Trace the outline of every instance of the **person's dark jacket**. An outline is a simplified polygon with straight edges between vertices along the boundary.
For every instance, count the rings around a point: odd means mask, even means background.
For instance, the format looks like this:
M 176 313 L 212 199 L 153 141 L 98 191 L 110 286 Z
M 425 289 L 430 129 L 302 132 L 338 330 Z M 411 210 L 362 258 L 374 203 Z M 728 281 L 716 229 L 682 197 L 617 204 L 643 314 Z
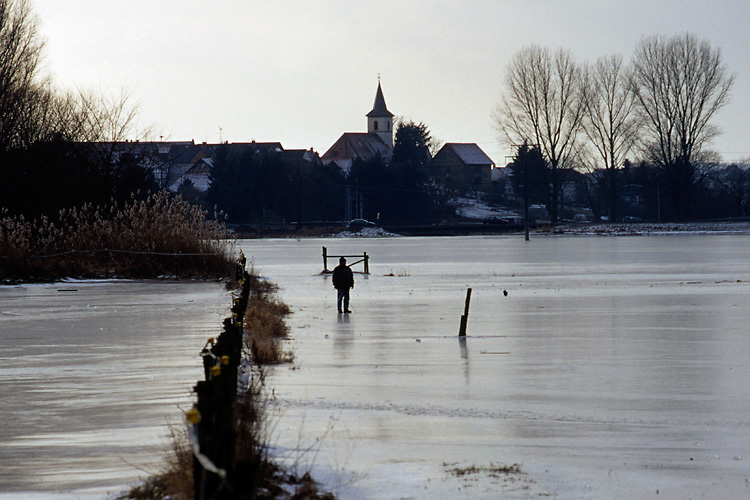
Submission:
M 353 288 L 354 284 L 353 273 L 351 269 L 345 264 L 342 264 L 333 269 L 332 279 L 333 285 L 336 289 L 344 289 Z

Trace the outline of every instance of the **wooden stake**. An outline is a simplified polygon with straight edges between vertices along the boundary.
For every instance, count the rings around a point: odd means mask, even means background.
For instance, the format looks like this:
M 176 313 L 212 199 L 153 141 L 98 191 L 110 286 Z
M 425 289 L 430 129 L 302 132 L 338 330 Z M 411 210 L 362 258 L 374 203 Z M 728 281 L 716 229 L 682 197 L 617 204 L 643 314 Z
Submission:
M 470 303 L 472 289 L 468 287 L 466 296 L 465 305 L 464 315 L 461 316 L 461 319 L 459 332 L 459 336 L 466 336 L 466 330 L 468 319 Z

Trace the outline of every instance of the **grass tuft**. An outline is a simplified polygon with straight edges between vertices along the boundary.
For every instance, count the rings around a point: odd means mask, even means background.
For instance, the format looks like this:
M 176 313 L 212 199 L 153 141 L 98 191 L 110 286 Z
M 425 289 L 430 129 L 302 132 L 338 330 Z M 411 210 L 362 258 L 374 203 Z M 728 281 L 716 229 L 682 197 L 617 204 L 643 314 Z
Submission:
M 245 346 L 253 363 L 260 365 L 273 365 L 293 362 L 294 358 L 293 352 L 283 350 L 281 341 L 287 338 L 289 331 L 284 319 L 291 312 L 288 306 L 276 297 L 276 290 L 274 286 L 269 286 L 263 279 L 258 279 L 257 284 L 254 288 L 245 313 L 243 329 L 245 333 Z

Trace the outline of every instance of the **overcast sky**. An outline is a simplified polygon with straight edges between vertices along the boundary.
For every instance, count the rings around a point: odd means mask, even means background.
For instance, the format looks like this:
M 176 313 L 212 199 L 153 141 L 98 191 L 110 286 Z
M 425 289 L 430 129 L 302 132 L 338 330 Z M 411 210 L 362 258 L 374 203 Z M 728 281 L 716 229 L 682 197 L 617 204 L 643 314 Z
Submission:
M 504 164 L 510 152 L 500 144 L 490 116 L 501 95 L 505 67 L 514 53 L 530 44 L 570 49 L 580 63 L 617 53 L 629 59 L 641 36 L 690 32 L 720 48 L 726 65 L 737 76 L 730 103 L 715 119 L 723 132 L 712 146 L 727 161 L 750 157 L 750 47 L 746 33 L 750 22 L 750 3 L 746 0 L 719 0 L 711 2 L 644 0 L 616 1 L 507 0 L 420 1 L 282 0 L 131 0 L 125 3 L 106 0 L 31 0 L 47 45 L 46 67 L 60 87 L 94 89 L 118 95 L 124 87 L 141 107 L 141 123 L 155 125 L 155 139 L 217 141 L 279 141 L 286 149 L 312 147 L 322 154 L 344 132 L 367 131 L 365 114 L 372 109 L 379 73 L 388 109 L 397 116 L 427 123 L 434 137 L 444 142 L 477 142 L 497 163 Z

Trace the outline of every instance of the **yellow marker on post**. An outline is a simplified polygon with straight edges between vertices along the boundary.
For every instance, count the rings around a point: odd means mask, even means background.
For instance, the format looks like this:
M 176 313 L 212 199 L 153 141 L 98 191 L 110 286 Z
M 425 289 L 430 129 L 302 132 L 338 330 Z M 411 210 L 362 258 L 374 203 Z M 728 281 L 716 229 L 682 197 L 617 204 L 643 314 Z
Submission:
M 200 412 L 195 408 L 193 408 L 185 412 L 185 416 L 187 421 L 192 424 L 199 424 L 201 420 L 201 416 Z

